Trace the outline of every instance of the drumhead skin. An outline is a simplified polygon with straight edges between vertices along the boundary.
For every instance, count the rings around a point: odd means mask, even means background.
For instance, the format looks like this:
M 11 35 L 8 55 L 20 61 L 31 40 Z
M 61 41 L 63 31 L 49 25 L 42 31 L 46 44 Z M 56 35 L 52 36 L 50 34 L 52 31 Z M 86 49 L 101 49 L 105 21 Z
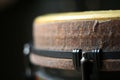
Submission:
M 95 11 L 77 12 L 63 13 L 53 14 L 43 15 L 39 17 L 38 17 L 34 20 L 33 29 L 33 45 L 35 49 L 52 50 L 67 51 L 71 51 L 74 49 L 81 49 L 84 51 L 89 51 L 98 48 L 102 48 L 104 52 L 105 51 L 120 51 L 120 10 L 107 10 L 105 11 Z M 30 58 L 30 59 L 33 64 L 40 65 L 40 66 L 53 68 L 64 69 L 74 70 L 72 59 L 63 59 L 47 57 L 40 56 L 31 53 Z M 103 61 L 103 66 L 101 70 L 112 71 L 120 71 L 120 68 L 116 67 L 120 65 L 120 60 L 118 59 L 116 60 L 112 59 L 108 59 Z
M 105 11 L 90 11 L 80 12 L 76 12 L 62 13 L 52 14 L 44 15 L 40 16 L 35 19 L 34 24 L 40 24 L 54 22 L 58 22 L 72 20 L 96 20 L 100 21 L 104 20 L 102 21 L 107 20 L 116 19 L 120 19 L 120 13 L 119 15 L 120 11 L 120 10 L 107 10 Z

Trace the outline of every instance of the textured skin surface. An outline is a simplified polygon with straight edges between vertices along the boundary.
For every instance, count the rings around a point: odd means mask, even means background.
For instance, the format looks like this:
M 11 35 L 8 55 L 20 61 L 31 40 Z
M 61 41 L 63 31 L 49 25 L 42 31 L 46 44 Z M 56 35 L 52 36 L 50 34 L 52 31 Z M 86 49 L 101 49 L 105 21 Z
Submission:
M 35 48 L 40 49 L 58 50 L 61 50 L 70 51 L 76 48 L 86 50 L 91 50 L 97 48 L 102 48 L 103 50 L 110 51 L 115 51 L 120 50 L 120 20 L 111 20 L 103 21 L 91 20 L 87 21 L 75 20 L 73 21 L 69 20 L 71 21 L 59 22 L 55 22 L 43 24 L 34 24 L 34 28 L 33 32 L 34 44 Z

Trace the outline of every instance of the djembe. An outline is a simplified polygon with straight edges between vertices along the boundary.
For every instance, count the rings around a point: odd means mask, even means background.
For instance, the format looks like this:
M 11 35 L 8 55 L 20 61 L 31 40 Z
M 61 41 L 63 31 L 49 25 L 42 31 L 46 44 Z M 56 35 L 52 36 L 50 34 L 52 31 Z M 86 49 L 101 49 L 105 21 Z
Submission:
M 30 61 L 33 65 L 37 66 L 35 70 L 35 75 L 44 80 L 78 80 L 97 80 L 102 78 L 102 80 L 106 78 L 103 78 L 98 76 L 105 72 L 107 73 L 104 76 L 108 75 L 110 73 L 114 73 L 116 74 L 112 77 L 115 79 L 115 78 L 120 79 L 118 75 L 120 70 L 120 19 L 120 10 L 109 10 L 105 11 L 91 11 L 83 12 L 63 13 L 45 15 L 38 17 L 35 19 L 33 27 L 33 42 L 31 48 L 31 50 L 29 56 Z M 92 73 L 95 73 L 96 77 L 94 76 L 90 77 Z

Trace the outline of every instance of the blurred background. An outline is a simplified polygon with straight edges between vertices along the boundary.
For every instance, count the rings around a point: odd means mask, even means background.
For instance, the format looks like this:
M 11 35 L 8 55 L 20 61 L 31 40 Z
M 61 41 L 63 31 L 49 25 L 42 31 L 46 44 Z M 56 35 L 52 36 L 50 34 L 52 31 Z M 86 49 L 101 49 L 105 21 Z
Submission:
M 25 72 L 24 65 L 25 65 L 24 62 L 23 49 L 23 45 L 27 42 L 32 41 L 32 27 L 34 19 L 38 16 L 45 14 L 51 13 L 68 12 L 73 12 L 95 10 L 111 10 L 120 9 L 120 0 L 0 0 L 0 27 L 1 37 L 0 39 L 2 40 L 1 43 L 1 53 L 0 59 L 1 63 L 0 65 L 1 79 L 6 80 L 26 80 L 24 73 Z

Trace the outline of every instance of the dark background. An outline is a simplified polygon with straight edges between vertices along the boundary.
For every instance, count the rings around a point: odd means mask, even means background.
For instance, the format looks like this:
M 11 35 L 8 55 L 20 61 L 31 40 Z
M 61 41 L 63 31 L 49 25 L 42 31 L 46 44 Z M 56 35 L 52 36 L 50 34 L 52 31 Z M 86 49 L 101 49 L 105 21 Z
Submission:
M 24 66 L 24 62 L 23 51 L 22 53 L 24 43 L 31 41 L 32 41 L 32 27 L 34 19 L 38 16 L 49 13 L 69 12 L 75 11 L 73 12 L 79 11 L 98 10 L 107 10 L 116 9 L 120 9 L 120 1 L 118 0 L 4 0 L 2 1 L 7 1 L 4 3 L 1 2 L 2 0 L 0 0 L 0 21 L 1 43 L 1 53 L 0 59 L 1 63 L 0 65 L 1 79 L 6 80 L 25 80 L 25 78 L 24 71 L 25 73 Z M 6 2 L 8 1 L 12 1 L 7 3 Z

